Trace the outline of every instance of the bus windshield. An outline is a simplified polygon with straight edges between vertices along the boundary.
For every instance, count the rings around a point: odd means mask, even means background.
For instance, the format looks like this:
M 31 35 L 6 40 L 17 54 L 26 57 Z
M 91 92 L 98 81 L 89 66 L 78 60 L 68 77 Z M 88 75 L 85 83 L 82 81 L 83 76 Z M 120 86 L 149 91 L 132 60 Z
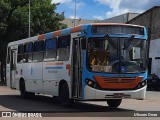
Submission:
M 87 58 L 88 65 L 87 67 L 90 71 L 99 72 L 120 73 L 136 73 L 145 72 L 146 68 L 146 51 L 147 53 L 146 44 L 146 40 L 138 39 L 134 38 L 134 36 L 128 37 L 130 38 L 114 37 L 110 37 L 107 35 L 106 37 L 96 38 L 89 38 L 88 40 L 87 47 L 88 45 L 87 52 L 88 60 Z

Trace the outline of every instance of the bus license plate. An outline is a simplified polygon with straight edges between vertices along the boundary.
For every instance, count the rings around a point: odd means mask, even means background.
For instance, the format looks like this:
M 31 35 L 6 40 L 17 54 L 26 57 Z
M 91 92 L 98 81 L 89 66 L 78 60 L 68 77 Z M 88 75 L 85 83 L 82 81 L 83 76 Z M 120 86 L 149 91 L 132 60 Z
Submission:
M 120 98 L 124 97 L 124 94 L 122 93 L 114 93 L 114 97 L 116 98 Z

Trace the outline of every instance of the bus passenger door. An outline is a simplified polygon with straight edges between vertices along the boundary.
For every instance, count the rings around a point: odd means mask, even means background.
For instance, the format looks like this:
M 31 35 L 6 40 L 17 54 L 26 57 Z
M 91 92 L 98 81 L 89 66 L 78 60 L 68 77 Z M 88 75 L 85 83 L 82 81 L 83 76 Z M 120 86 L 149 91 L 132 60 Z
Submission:
M 15 82 L 16 68 L 16 49 L 13 50 L 12 48 L 11 52 L 11 56 L 10 69 L 10 86 L 11 88 L 15 88 Z
M 82 64 L 82 58 L 83 60 L 82 53 L 83 52 L 81 46 L 81 38 L 77 38 L 73 39 L 73 48 L 72 52 L 73 50 L 72 55 L 72 97 L 77 98 L 83 97 L 82 96 L 82 66 L 81 68 Z

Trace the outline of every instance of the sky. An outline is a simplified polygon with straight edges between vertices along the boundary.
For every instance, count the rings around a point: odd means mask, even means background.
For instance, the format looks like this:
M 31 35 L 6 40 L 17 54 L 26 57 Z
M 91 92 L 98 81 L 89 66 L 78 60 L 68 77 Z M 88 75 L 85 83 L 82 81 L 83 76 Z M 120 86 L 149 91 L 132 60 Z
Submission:
M 60 3 L 57 7 L 57 8 L 56 12 L 60 13 L 64 12 L 66 18 L 74 18 L 75 14 L 75 2 L 76 4 L 76 18 L 86 19 L 91 20 L 103 20 L 109 18 L 125 13 L 129 12 L 134 13 L 141 13 L 153 7 L 154 6 L 159 6 L 160 4 L 160 0 L 52 0 L 52 3 Z

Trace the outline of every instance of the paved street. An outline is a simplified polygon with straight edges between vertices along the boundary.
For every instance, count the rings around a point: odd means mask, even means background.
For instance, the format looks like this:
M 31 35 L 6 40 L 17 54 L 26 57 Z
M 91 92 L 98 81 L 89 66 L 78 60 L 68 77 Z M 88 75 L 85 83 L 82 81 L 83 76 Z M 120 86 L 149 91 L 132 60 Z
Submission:
M 144 111 L 160 111 L 160 105 L 159 107 L 160 99 L 160 92 L 152 91 L 147 91 L 147 95 L 145 100 L 134 100 L 130 99 L 123 100 L 121 105 L 117 108 L 116 109 L 112 109 L 107 106 L 106 102 L 76 102 L 72 107 L 68 108 L 64 107 L 53 101 L 54 100 L 50 97 L 38 95 L 37 94 L 35 98 L 29 99 L 22 99 L 19 95 L 19 91 L 15 90 L 11 90 L 11 89 L 5 86 L 0 86 L 0 111 L 20 111 L 18 112 L 27 111 L 32 111 L 47 112 L 47 113 L 50 117 L 55 116 L 53 117 L 67 116 L 72 117 L 70 116 L 79 117 L 98 117 L 103 116 L 105 117 L 105 114 L 110 115 L 117 114 L 117 116 L 119 112 L 124 114 L 129 112 Z M 116 119 L 117 118 L 112 118 L 112 120 Z M 102 117 L 100 118 L 103 119 Z

